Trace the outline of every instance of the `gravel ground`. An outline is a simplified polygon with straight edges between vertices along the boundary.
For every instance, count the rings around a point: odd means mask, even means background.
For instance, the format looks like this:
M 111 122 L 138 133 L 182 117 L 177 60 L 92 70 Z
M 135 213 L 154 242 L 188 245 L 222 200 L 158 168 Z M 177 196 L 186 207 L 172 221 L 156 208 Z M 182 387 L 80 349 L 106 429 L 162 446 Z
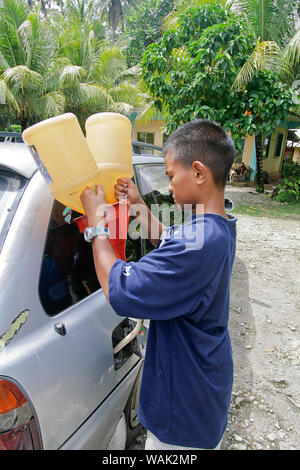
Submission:
M 300 337 L 299 333 L 300 291 L 300 219 L 295 217 L 278 219 L 269 217 L 257 217 L 245 215 L 238 215 L 237 234 L 237 248 L 231 284 L 230 322 L 229 327 L 231 337 L 234 361 L 234 383 L 228 425 L 222 444 L 222 450 L 295 450 L 300 448 Z M 261 205 L 267 208 L 282 204 L 269 199 L 266 194 L 258 194 L 251 188 L 228 186 L 225 194 L 236 204 Z M 129 449 L 143 449 L 146 433 L 144 429 Z

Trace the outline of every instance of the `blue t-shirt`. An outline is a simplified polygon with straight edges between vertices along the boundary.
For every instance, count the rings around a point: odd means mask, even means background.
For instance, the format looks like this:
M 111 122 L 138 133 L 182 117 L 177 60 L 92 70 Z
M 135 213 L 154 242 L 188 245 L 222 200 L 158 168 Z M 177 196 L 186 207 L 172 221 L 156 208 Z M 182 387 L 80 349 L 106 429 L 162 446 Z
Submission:
M 151 320 L 142 380 L 138 416 L 141 424 L 163 442 L 183 446 L 210 449 L 217 446 L 226 428 L 233 380 L 233 366 L 231 345 L 228 330 L 230 279 L 235 254 L 236 238 L 236 217 L 226 218 L 216 214 L 192 215 L 183 227 L 175 226 L 163 233 L 158 247 L 137 262 L 116 261 L 111 269 L 109 279 L 109 297 L 111 305 L 118 315 Z

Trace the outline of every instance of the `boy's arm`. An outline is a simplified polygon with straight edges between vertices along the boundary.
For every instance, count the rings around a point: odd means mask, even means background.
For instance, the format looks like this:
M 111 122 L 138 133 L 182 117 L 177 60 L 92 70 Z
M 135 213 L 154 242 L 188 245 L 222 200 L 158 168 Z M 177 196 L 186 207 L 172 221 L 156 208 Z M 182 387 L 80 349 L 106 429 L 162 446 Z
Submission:
M 143 230 L 147 235 L 148 240 L 156 247 L 160 239 L 162 233 L 166 227 L 153 215 L 151 211 L 143 200 L 136 186 L 130 178 L 120 178 L 115 186 L 115 197 L 118 198 L 127 197 L 131 210 L 137 217 L 140 223 Z
M 113 265 L 118 259 L 115 254 L 113 249 L 106 235 L 101 235 L 94 238 L 92 242 L 92 246 L 95 269 L 100 284 L 108 301 L 109 299 L 108 295 L 109 287 L 109 277 L 110 271 Z M 102 186 L 98 185 L 95 193 L 91 188 L 85 189 L 81 196 L 81 201 L 87 217 L 89 227 L 105 227 L 105 212 L 107 205 Z

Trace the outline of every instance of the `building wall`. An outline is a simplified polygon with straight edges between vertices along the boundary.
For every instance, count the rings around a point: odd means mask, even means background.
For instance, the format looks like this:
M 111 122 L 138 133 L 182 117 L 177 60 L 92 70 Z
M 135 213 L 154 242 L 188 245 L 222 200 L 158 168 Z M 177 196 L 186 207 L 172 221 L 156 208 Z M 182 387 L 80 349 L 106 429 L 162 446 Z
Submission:
M 300 164 L 300 147 L 298 147 L 294 149 L 293 160 L 295 162 Z
M 154 133 L 154 145 L 161 146 L 163 145 L 163 135 L 162 130 L 164 126 L 165 122 L 161 120 L 155 120 L 151 121 L 146 124 L 141 124 L 137 121 L 134 122 L 133 137 L 133 139 L 137 141 L 137 137 L 139 131 L 140 132 Z
M 270 144 L 268 157 L 263 159 L 263 170 L 267 171 L 269 175 L 272 179 L 276 179 L 280 177 L 283 157 L 286 143 L 288 130 L 282 127 L 278 127 L 272 135 Z M 280 155 L 277 157 L 275 156 L 276 146 L 278 134 L 283 134 L 283 138 L 282 143 Z
M 255 135 L 254 134 L 251 136 L 247 135 L 247 136 L 245 140 L 243 155 L 243 161 L 248 169 L 250 166 L 250 164 L 252 156 L 253 147 L 255 139 Z
M 281 171 L 282 162 L 284 154 L 287 137 L 288 130 L 282 127 L 278 127 L 275 132 L 271 136 L 269 150 L 267 158 L 263 158 L 263 170 L 267 172 L 272 180 L 276 180 L 280 177 Z M 255 143 L 255 135 L 246 137 L 243 155 L 243 161 L 247 167 L 253 167 L 253 160 L 251 164 L 253 153 L 253 147 Z M 281 151 L 279 156 L 275 157 L 276 146 L 277 142 L 277 138 L 279 134 L 283 134 L 283 138 L 281 147 Z

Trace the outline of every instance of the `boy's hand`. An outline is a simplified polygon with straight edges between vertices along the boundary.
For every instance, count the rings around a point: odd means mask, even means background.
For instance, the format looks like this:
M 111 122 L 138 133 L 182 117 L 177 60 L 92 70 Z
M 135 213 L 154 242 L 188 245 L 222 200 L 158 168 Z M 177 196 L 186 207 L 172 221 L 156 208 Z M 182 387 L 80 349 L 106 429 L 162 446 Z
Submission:
M 123 196 L 124 197 L 127 197 L 129 207 L 134 204 L 139 204 L 143 203 L 143 201 L 141 197 L 137 187 L 132 181 L 130 178 L 121 178 L 117 180 L 117 183 L 114 187 L 115 191 L 114 194 L 116 199 L 121 200 Z
M 91 188 L 87 187 L 83 192 L 80 197 L 83 207 L 88 219 L 88 226 L 96 226 L 100 223 L 104 221 L 105 217 L 105 212 L 107 205 L 103 189 L 101 185 L 97 185 L 95 193 Z

